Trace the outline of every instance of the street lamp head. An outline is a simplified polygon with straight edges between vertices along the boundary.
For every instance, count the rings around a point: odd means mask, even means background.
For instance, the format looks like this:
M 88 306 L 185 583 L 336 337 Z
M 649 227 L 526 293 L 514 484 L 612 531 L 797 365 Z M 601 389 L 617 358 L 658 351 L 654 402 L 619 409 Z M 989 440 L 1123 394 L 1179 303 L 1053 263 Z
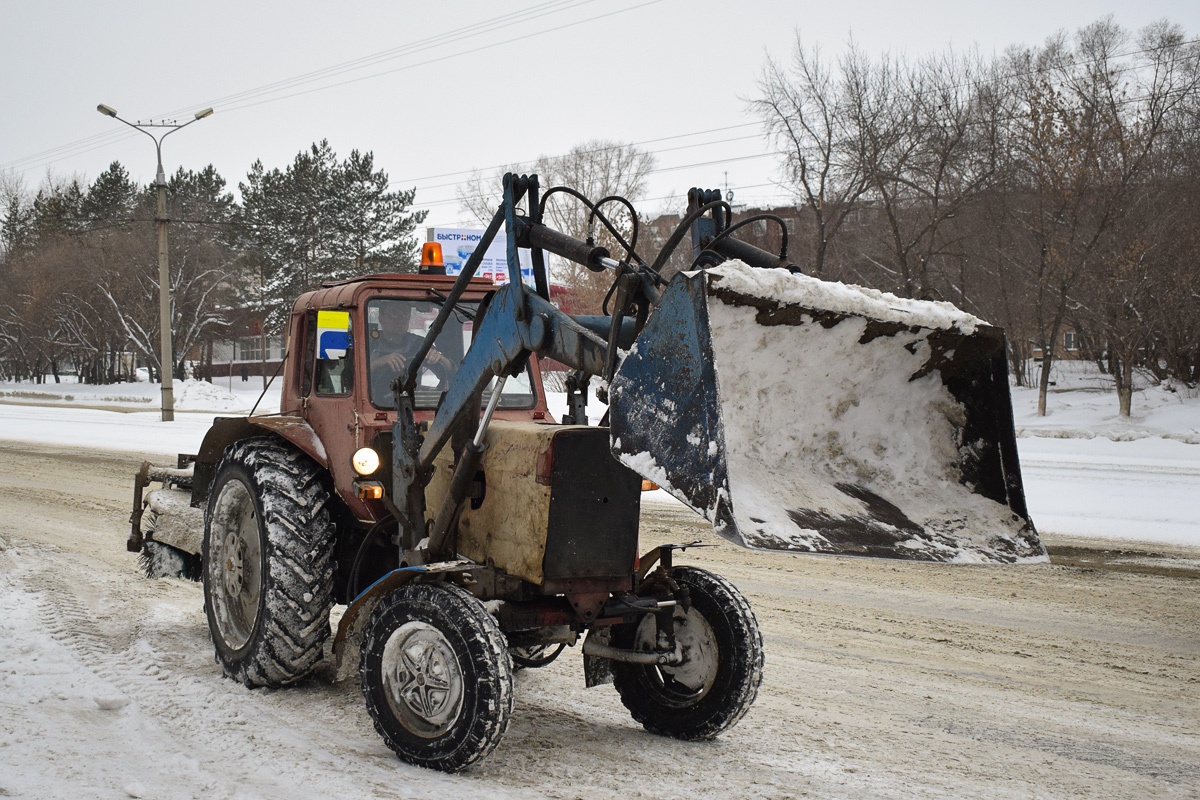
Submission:
M 109 106 L 102 104 L 97 105 L 97 110 L 104 115 L 116 118 L 117 116 L 117 111 Z
M 209 108 L 196 112 L 195 117 L 196 121 L 202 119 L 212 114 L 213 114 L 213 108 Z

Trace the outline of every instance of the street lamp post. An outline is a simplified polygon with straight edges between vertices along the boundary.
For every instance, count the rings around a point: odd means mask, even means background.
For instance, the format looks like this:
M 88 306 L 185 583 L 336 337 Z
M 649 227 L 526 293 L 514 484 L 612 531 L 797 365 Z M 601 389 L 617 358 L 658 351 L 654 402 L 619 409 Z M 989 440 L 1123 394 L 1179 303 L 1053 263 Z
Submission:
M 132 123 L 120 118 L 115 109 L 100 103 L 96 110 L 147 135 L 155 142 L 157 157 L 157 206 L 156 219 L 158 231 L 160 302 L 160 367 L 162 402 L 162 421 L 174 421 L 173 374 L 173 352 L 171 326 L 168 249 L 168 220 L 166 205 L 166 188 L 167 184 L 162 162 L 161 145 L 166 136 L 212 114 L 214 109 L 208 108 L 196 113 L 193 119 L 181 124 L 175 121 L 145 122 Z M 167 129 L 162 135 L 157 137 L 145 128 L 163 128 Z

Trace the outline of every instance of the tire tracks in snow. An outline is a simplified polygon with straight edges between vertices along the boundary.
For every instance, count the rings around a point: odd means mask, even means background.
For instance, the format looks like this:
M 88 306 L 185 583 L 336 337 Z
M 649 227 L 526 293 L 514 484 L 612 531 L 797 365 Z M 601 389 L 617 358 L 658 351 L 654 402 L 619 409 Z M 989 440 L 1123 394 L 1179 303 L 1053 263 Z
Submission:
M 170 642 L 174 660 L 152 643 L 172 621 L 156 621 L 146 600 L 160 603 L 165 596 L 176 595 L 169 582 L 140 579 L 134 588 L 127 579 L 112 586 L 98 585 L 76 565 L 69 565 L 70 555 L 52 546 L 21 541 L 15 561 L 22 565 L 38 562 L 35 568 L 19 568 L 10 575 L 38 599 L 39 615 L 47 633 L 74 654 L 81 664 L 130 701 L 129 708 L 149 718 L 161 733 L 162 752 L 148 755 L 175 764 L 205 797 L 293 797 L 299 788 L 311 795 L 413 798 L 475 795 L 461 777 L 443 776 L 399 763 L 375 735 L 355 690 L 353 705 L 340 701 L 345 688 L 308 682 L 292 690 L 250 690 L 220 675 L 206 637 L 202 646 L 193 634 L 183 642 Z M 92 609 L 98 606 L 105 608 L 101 617 Z M 133 588 L 133 598 L 120 596 Z

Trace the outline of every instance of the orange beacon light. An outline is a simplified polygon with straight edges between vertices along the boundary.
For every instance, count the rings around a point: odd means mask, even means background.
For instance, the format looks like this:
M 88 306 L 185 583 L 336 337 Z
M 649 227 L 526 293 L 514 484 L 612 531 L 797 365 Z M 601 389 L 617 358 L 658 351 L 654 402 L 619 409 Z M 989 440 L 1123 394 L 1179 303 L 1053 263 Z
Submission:
M 422 252 L 419 273 L 424 274 L 445 274 L 445 268 L 443 260 L 441 244 L 436 242 L 425 242 L 422 247 Z

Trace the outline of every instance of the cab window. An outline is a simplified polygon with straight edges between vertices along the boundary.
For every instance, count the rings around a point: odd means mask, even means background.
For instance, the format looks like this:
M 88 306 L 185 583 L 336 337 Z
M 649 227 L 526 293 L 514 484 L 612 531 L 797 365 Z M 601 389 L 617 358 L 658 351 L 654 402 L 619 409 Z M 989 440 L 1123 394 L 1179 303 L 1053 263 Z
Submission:
M 354 339 L 352 327 L 352 316 L 347 310 L 318 311 L 316 315 L 315 368 L 315 391 L 318 396 L 342 396 L 350 394 L 353 388 L 354 368 Z
M 319 395 L 346 395 L 352 392 L 354 373 L 351 354 L 349 352 L 345 358 L 334 360 L 323 359 L 318 360 L 316 392 Z
M 316 311 L 309 311 L 305 317 L 305 344 L 303 360 L 303 370 L 301 378 L 300 395 L 306 397 L 312 392 L 316 346 Z
M 401 373 L 405 365 L 421 346 L 440 309 L 440 302 L 376 298 L 366 304 L 366 346 L 370 401 L 376 408 L 391 409 L 396 406 L 391 384 Z M 434 409 L 455 375 L 472 339 L 477 303 L 459 302 L 423 362 L 417 381 L 414 402 L 417 409 Z M 537 403 L 528 369 L 525 374 L 506 383 L 500 404 L 501 408 L 531 408 Z

